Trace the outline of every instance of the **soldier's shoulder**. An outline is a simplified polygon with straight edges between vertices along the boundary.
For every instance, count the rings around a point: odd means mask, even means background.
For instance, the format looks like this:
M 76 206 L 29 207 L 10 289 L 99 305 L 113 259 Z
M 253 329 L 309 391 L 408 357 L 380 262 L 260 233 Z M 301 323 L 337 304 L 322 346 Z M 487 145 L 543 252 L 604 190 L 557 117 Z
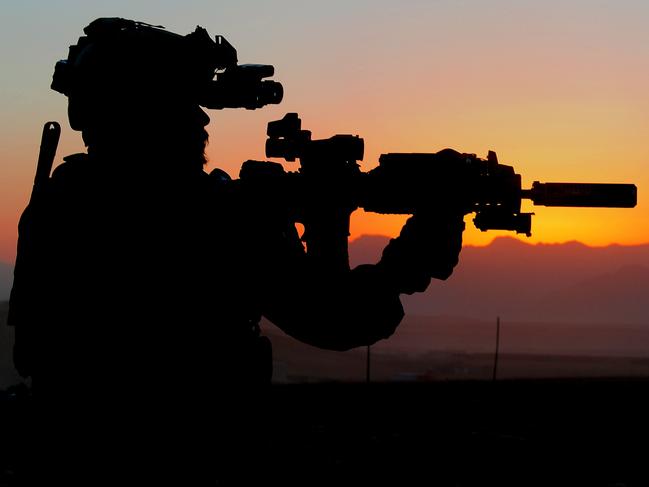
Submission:
M 88 167 L 88 155 L 84 153 L 76 153 L 78 154 L 73 154 L 63 157 L 63 162 L 55 168 L 52 174 L 52 178 L 58 180 L 74 178 L 83 173 L 85 173 Z
M 52 173 L 52 183 L 58 186 L 66 186 L 86 177 L 90 168 L 90 164 L 88 164 L 88 154 L 81 153 L 77 154 L 71 154 L 63 158 L 63 162 L 56 167 Z

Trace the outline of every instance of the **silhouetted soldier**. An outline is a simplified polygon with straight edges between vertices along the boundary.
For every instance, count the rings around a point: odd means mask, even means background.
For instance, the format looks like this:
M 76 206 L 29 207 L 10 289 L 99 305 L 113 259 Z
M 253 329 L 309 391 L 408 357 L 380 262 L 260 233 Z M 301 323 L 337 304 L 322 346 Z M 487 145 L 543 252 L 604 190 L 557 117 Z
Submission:
M 10 324 L 16 327 L 15 364 L 20 373 L 33 379 L 34 396 L 40 408 L 40 470 L 46 477 L 93 485 L 124 475 L 141 475 L 146 482 L 173 477 L 204 479 L 212 473 L 214 451 L 203 446 L 233 441 L 232 431 L 237 431 L 239 454 L 252 421 L 250 416 L 260 405 L 252 403 L 257 385 L 271 381 L 270 345 L 259 333 L 259 320 L 264 315 L 291 336 L 317 346 L 341 351 L 389 337 L 404 316 L 398 294 L 424 291 L 431 278 L 447 279 L 456 263 L 461 246 L 462 218 L 453 213 L 411 218 L 399 237 L 390 243 L 380 263 L 349 269 L 347 262 L 332 262 L 339 258 L 306 253 L 291 221 L 270 201 L 243 200 L 222 173 L 204 173 L 207 116 L 200 106 L 219 103 L 203 101 L 216 67 L 209 58 L 210 40 L 202 29 L 186 36 L 165 37 L 150 26 L 112 19 L 99 19 L 86 28 L 87 37 L 71 48 L 68 64 L 57 69 L 52 87 L 68 95 L 70 127 L 82 132 L 88 153 L 69 156 L 56 168 L 38 201 L 32 201 L 21 219 L 17 264 L 10 306 Z

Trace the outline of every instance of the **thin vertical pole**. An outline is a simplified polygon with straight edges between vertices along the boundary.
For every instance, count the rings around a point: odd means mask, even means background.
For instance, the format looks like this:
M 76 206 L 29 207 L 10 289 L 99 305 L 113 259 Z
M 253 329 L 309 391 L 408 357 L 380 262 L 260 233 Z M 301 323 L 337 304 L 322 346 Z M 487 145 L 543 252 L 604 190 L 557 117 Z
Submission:
M 371 346 L 369 345 L 367 346 L 366 361 L 366 383 L 370 383 L 371 379 L 370 372 L 371 350 Z
M 492 380 L 496 382 L 497 376 L 497 372 L 499 353 L 500 331 L 500 317 L 498 316 L 496 325 L 496 338 L 495 353 L 494 360 L 493 375 Z

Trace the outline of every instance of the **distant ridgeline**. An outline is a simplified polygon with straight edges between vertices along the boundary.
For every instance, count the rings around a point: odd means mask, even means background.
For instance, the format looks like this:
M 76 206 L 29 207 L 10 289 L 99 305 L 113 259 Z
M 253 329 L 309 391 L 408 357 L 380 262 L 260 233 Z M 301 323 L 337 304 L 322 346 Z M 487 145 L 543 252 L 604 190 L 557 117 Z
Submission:
M 408 315 L 393 337 L 374 346 L 373 377 L 382 380 L 403 380 L 413 374 L 446 378 L 490 378 L 496 315 L 503 319 L 502 375 L 513 377 L 548 376 L 647 375 L 648 363 L 636 360 L 649 357 L 649 245 L 593 248 L 577 243 L 550 245 L 532 245 L 510 238 L 497 238 L 489 247 L 464 247 L 454 274 L 446 281 L 434 281 L 426 293 L 402 297 Z M 316 349 L 296 342 L 266 323 L 263 329 L 273 337 L 276 381 L 347 380 L 358 381 L 365 379 L 365 352 L 359 349 L 343 354 Z M 21 381 L 11 365 L 12 330 L 6 326 L 7 301 L 12 280 L 12 266 L 0 263 L 0 390 Z M 368 236 L 350 242 L 350 258 L 352 265 L 377 261 L 387 241 L 386 237 Z M 546 355 L 556 356 L 551 362 L 544 359 Z
M 500 237 L 487 247 L 463 247 L 459 264 L 448 281 L 433 281 L 426 293 L 402 297 L 407 312 L 412 315 L 438 316 L 443 315 L 485 319 L 492 319 L 499 315 L 505 319 L 530 322 L 610 324 L 649 324 L 649 245 L 627 246 L 590 247 L 577 243 L 531 245 L 510 237 Z M 380 236 L 365 236 L 350 242 L 350 260 L 353 266 L 378 260 L 388 238 Z M 13 266 L 0 262 L 0 302 L 8 300 L 13 277 Z
M 486 247 L 464 247 L 453 275 L 446 282 L 434 281 L 425 293 L 402 297 L 408 314 L 433 316 L 446 315 L 490 320 L 499 315 L 506 319 L 524 322 L 607 324 L 649 324 L 649 245 L 627 246 L 589 247 L 577 242 L 533 245 L 508 237 L 500 237 Z M 360 238 L 351 243 L 350 256 L 353 265 L 377 261 L 387 238 L 372 236 Z

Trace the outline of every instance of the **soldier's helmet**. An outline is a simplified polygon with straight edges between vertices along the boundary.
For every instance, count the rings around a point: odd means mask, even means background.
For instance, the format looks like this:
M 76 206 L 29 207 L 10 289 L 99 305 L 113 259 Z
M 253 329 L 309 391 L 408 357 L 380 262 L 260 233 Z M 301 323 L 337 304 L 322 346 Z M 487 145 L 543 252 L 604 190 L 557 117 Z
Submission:
M 273 75 L 275 69 L 268 65 L 237 65 L 237 51 L 221 35 L 212 39 L 204 28 L 198 26 L 193 33 L 185 35 L 176 34 L 161 27 L 122 18 L 99 18 L 84 28 L 85 36 L 80 37 L 76 45 L 70 46 L 68 57 L 56 64 L 51 88 L 69 97 L 69 115 L 71 128 L 83 131 L 99 117 L 123 116 L 124 107 L 141 106 L 163 109 L 176 104 L 192 104 L 219 109 L 228 107 L 254 109 L 270 103 L 279 103 L 283 95 L 281 83 L 263 79 Z

